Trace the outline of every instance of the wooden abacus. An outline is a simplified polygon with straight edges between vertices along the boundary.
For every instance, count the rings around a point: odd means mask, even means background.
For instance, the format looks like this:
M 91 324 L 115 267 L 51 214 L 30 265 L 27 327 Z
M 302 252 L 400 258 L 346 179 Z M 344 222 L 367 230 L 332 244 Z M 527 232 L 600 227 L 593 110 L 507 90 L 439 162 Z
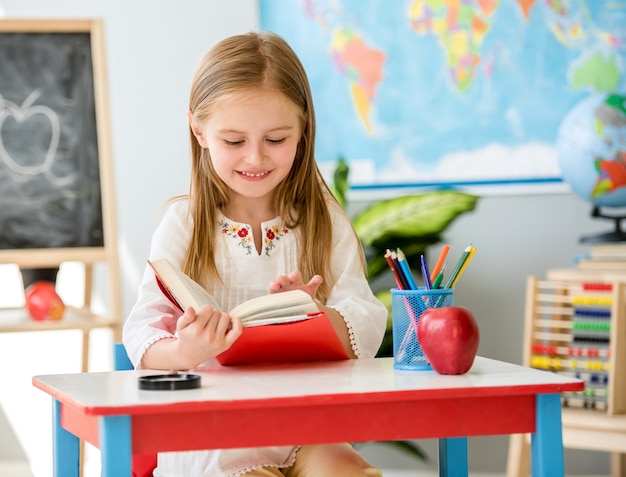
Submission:
M 563 396 L 563 407 L 581 407 L 605 411 L 609 416 L 626 412 L 626 396 L 623 376 L 626 359 L 613 360 L 612 357 L 625 352 L 624 346 L 618 346 L 623 339 L 623 333 L 618 332 L 623 326 L 625 308 L 624 283 L 585 283 L 543 281 L 531 276 L 527 284 L 527 298 L 530 303 L 526 311 L 524 346 L 524 365 L 577 377 L 586 381 L 586 389 L 581 393 Z
M 564 393 L 562 414 L 564 447 L 612 452 L 612 476 L 625 475 L 626 465 L 626 322 L 626 280 L 591 280 L 587 277 L 574 275 L 570 280 L 542 280 L 530 276 L 527 281 L 523 357 L 523 365 L 580 378 L 586 381 L 585 391 L 578 393 Z M 507 477 L 529 476 L 529 444 L 524 435 L 511 436 Z

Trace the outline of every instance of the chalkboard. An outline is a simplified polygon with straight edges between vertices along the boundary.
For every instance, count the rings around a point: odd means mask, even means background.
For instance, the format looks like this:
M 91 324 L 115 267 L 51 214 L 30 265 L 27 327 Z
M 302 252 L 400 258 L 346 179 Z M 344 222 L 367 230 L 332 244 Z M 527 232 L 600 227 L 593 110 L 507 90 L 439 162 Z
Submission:
M 94 60 L 92 54 L 92 35 L 90 31 L 63 31 L 63 25 L 51 21 L 22 24 L 17 21 L 15 31 L 5 25 L 0 28 L 0 249 L 30 249 L 104 246 L 104 229 L 98 125 L 94 79 Z M 25 24 L 37 27 L 20 31 Z

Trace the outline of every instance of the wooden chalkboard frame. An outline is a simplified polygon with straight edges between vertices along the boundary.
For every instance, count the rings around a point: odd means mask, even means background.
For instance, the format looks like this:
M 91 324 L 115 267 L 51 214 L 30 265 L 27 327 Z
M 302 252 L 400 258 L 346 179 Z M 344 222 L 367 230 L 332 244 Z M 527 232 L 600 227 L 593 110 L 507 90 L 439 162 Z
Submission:
M 113 341 L 120 341 L 123 321 L 116 223 L 114 181 L 108 107 L 108 99 L 103 26 L 101 19 L 0 19 L 0 35 L 11 34 L 13 39 L 19 36 L 20 41 L 6 43 L 19 46 L 13 48 L 7 58 L 19 57 L 14 53 L 20 49 L 27 39 L 22 36 L 35 35 L 39 38 L 43 35 L 53 35 L 45 38 L 58 48 L 65 48 L 68 43 L 83 42 L 85 35 L 89 37 L 89 46 L 83 46 L 81 60 L 82 69 L 89 62 L 83 59 L 91 57 L 91 74 L 82 75 L 81 91 L 89 90 L 89 85 L 93 82 L 93 95 L 89 94 L 90 110 L 90 120 L 96 124 L 90 127 L 90 148 L 89 157 L 94 157 L 93 149 L 97 149 L 97 164 L 90 164 L 90 178 L 99 176 L 99 200 L 96 193 L 94 201 L 100 202 L 101 220 L 98 212 L 98 244 L 86 246 L 73 243 L 68 246 L 42 248 L 30 247 L 8 247 L 0 249 L 0 264 L 13 264 L 22 269 L 60 268 L 65 262 L 78 262 L 84 266 L 84 279 L 83 284 L 84 298 L 82 306 L 67 308 L 62 319 L 38 322 L 30 319 L 25 309 L 0 309 L 0 333 L 59 330 L 82 330 L 82 371 L 88 371 L 90 331 L 97 328 L 108 328 L 113 331 Z M 103 314 L 94 312 L 92 305 L 92 293 L 95 285 L 94 272 L 96 265 L 103 266 L 107 279 L 108 310 Z M 43 60 L 34 64 L 33 71 L 41 65 L 51 63 L 39 54 Z M 15 134 L 23 134 L 18 129 L 20 119 L 14 119 Z M 8 104 L 5 100 L 4 107 L 14 107 L 15 101 Z M 41 130 L 45 129 L 46 123 L 42 122 Z M 39 132 L 36 126 L 32 131 Z M 55 129 L 48 127 L 47 132 Z M 12 134 L 9 141 L 14 141 Z
M 103 246 L 73 246 L 57 248 L 20 248 L 0 250 L 0 263 L 14 263 L 23 268 L 52 267 L 67 261 L 77 261 L 91 264 L 97 262 L 117 260 L 117 242 L 114 185 L 108 107 L 108 100 L 103 30 L 102 22 L 98 19 L 73 20 L 39 19 L 1 19 L 0 24 L 0 35 L 7 33 L 15 33 L 40 35 L 45 34 L 88 34 L 90 38 L 93 76 L 93 91 L 95 107 L 97 140 L 97 150 L 99 165 Z

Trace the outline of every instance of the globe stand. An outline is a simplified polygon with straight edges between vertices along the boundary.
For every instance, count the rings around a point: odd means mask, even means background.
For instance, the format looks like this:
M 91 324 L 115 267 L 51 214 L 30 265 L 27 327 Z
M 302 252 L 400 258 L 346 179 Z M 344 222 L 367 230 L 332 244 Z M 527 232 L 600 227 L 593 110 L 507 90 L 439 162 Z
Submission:
M 591 216 L 601 218 L 613 220 L 615 225 L 615 231 L 593 235 L 582 236 L 580 239 L 580 243 L 592 243 L 615 242 L 626 242 L 626 233 L 622 230 L 621 221 L 626 218 L 626 216 L 615 216 L 605 215 L 600 212 L 600 206 L 594 206 L 591 213 Z

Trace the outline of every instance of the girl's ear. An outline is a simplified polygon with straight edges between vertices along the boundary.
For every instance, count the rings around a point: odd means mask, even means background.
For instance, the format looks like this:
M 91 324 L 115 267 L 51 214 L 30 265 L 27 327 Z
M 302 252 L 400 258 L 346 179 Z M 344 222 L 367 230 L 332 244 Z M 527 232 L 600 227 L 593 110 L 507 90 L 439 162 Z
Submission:
M 208 148 L 208 144 L 201 128 L 199 128 L 193 118 L 193 115 L 191 111 L 187 112 L 190 127 L 195 137 L 199 144 L 203 148 Z

